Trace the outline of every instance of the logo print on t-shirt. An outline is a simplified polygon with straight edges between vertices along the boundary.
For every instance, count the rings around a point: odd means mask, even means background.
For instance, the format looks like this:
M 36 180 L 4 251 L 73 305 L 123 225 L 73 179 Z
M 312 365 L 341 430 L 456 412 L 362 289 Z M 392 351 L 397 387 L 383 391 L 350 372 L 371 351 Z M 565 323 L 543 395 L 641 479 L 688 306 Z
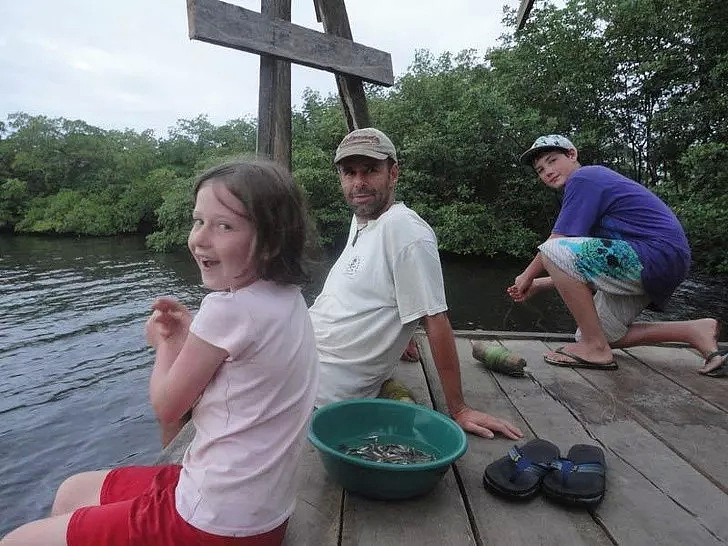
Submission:
M 361 269 L 363 265 L 363 258 L 360 256 L 354 256 L 344 270 L 344 274 L 350 277 L 355 276 Z

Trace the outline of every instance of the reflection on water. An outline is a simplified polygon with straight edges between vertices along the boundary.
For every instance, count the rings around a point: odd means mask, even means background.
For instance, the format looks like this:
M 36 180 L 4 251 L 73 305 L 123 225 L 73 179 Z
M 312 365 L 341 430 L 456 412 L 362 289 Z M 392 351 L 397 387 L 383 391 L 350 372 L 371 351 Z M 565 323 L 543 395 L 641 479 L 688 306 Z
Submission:
M 0 498 L 0 536 L 25 521 L 47 515 L 55 488 L 71 473 L 117 465 L 150 462 L 159 451 L 155 420 L 148 402 L 147 384 L 153 357 L 141 334 L 153 299 L 161 295 L 173 295 L 194 309 L 206 291 L 199 285 L 198 271 L 186 253 L 155 254 L 146 250 L 140 238 L 86 239 L 54 239 L 0 236 L 0 483 L 3 489 Z M 443 264 L 451 320 L 455 328 L 530 331 L 573 331 L 573 323 L 555 294 L 542 295 L 525 304 L 515 305 L 505 295 L 505 289 L 520 271 L 519 265 L 495 265 L 484 260 L 447 258 Z M 650 315 L 652 320 L 716 316 L 728 321 L 728 281 L 716 282 L 696 277 L 682 286 L 666 315 Z M 312 284 L 303 292 L 309 304 L 319 290 L 331 261 L 328 257 L 317 264 Z

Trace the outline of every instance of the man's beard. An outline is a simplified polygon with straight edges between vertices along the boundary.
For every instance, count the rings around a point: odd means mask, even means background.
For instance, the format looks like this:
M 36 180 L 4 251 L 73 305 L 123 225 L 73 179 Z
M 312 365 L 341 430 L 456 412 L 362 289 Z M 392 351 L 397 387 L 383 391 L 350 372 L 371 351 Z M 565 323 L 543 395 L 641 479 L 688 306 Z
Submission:
M 346 202 L 351 210 L 358 218 L 367 219 L 376 219 L 386 210 L 387 204 L 387 200 L 382 194 L 375 194 L 375 198 L 372 202 L 363 204 L 355 204 L 351 202 Z

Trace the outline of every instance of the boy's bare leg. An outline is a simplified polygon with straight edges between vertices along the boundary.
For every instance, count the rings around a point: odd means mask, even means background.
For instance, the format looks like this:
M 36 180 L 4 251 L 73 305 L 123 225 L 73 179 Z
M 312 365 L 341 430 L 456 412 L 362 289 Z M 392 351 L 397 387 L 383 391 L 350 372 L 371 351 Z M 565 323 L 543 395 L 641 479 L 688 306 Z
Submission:
M 633 323 L 624 337 L 611 345 L 615 348 L 623 348 L 668 342 L 676 342 L 688 344 L 695 349 L 705 358 L 717 350 L 717 341 L 719 334 L 719 325 L 717 320 L 710 318 L 686 321 L 643 323 Z M 716 356 L 699 369 L 698 373 L 705 373 L 720 366 L 724 357 Z
M 603 331 L 593 300 L 592 290 L 585 284 L 575 279 L 564 272 L 544 256 L 542 256 L 543 264 L 550 276 L 552 281 L 575 320 L 581 332 L 582 338 L 579 342 L 565 345 L 564 350 L 590 362 L 607 364 L 613 360 L 611 349 Z M 559 353 L 546 353 L 552 359 L 564 362 L 573 361 L 566 356 Z

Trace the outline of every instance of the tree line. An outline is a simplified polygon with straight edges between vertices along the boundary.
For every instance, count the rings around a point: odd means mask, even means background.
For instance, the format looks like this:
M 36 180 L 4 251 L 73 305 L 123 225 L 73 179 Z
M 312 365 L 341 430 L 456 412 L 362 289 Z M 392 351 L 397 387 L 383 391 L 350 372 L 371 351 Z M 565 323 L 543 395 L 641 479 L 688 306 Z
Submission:
M 372 122 L 392 137 L 402 162 L 397 196 L 418 212 L 435 228 L 442 250 L 459 254 L 526 259 L 547 235 L 559 207 L 558 196 L 541 186 L 531 169 L 518 164 L 518 157 L 539 134 L 560 133 L 570 136 L 579 149 L 582 164 L 602 163 L 644 184 L 670 204 L 687 230 L 698 269 L 728 274 L 725 240 L 728 230 L 728 11 L 720 0 L 570 0 L 562 7 L 537 2 L 524 29 L 501 37 L 499 45 L 480 56 L 474 49 L 436 57 L 422 49 L 392 89 L 366 87 Z M 80 121 L 17 113 L 0 122 L 0 229 L 21 233 L 68 233 L 94 236 L 144 232 L 151 247 L 162 251 L 183 245 L 189 228 L 189 194 L 194 173 L 227 157 L 255 154 L 256 119 L 236 119 L 216 127 L 204 116 L 177 122 L 164 137 L 156 138 L 152 131 L 104 130 Z M 333 244 L 346 235 L 350 216 L 341 196 L 332 161 L 334 150 L 347 130 L 338 99 L 308 90 L 293 117 L 293 175 L 307 196 L 322 244 Z M 504 8 L 505 23 L 515 29 L 515 11 Z

